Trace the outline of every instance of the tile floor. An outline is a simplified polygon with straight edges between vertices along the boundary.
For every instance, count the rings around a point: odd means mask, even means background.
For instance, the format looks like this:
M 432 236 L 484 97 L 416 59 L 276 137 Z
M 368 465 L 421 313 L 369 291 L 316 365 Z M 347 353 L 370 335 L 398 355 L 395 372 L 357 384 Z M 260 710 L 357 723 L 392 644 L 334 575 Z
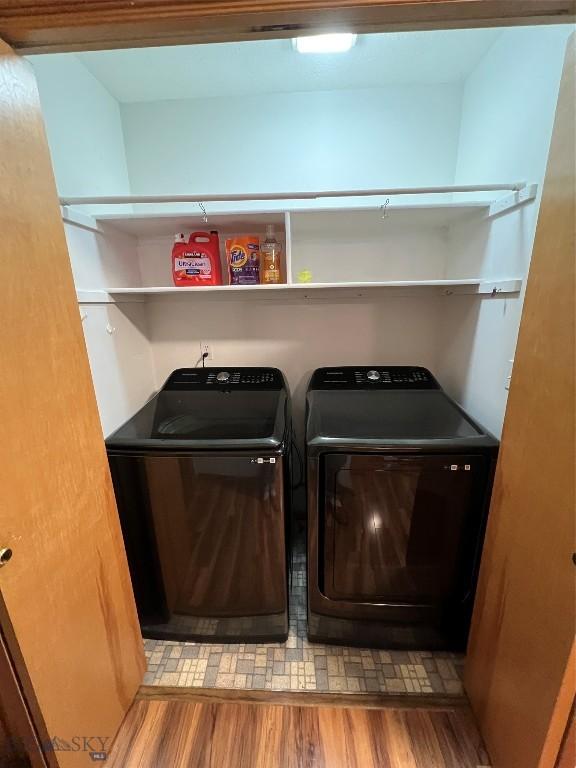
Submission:
M 305 559 L 303 554 L 295 554 L 294 558 L 290 602 L 290 628 L 287 643 L 241 644 L 188 643 L 160 640 L 145 640 L 145 652 L 149 666 L 144 681 L 145 685 L 299 691 L 363 693 L 372 692 L 395 694 L 423 694 L 461 695 L 463 691 L 461 679 L 463 655 L 443 652 L 386 651 L 309 643 L 306 637 Z

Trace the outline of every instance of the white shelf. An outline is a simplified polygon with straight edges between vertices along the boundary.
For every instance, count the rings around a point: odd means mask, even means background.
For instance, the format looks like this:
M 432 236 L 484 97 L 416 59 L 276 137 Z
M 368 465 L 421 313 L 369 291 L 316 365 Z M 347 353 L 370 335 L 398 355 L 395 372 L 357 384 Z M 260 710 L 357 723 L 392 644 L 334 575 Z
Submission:
M 205 295 L 242 295 L 246 293 L 264 298 L 273 294 L 316 297 L 320 298 L 323 291 L 327 294 L 342 293 L 359 297 L 371 291 L 396 290 L 400 289 L 421 291 L 426 288 L 440 295 L 463 294 L 494 295 L 519 292 L 522 284 L 521 278 L 513 278 L 496 281 L 489 281 L 475 278 L 473 279 L 369 282 L 288 284 L 244 286 L 233 285 L 189 287 L 160 286 L 111 288 L 107 291 L 99 290 L 77 290 L 79 303 L 118 303 L 144 300 L 150 298 L 165 296 L 188 296 L 192 294 L 198 297 Z
M 72 209 L 64 209 L 63 219 L 70 223 L 105 232 L 110 229 L 138 238 L 149 238 L 173 236 L 175 232 L 184 231 L 217 229 L 221 235 L 234 234 L 252 229 L 256 232 L 264 231 L 267 224 L 272 224 L 282 231 L 285 227 L 285 214 L 290 213 L 295 216 L 325 213 L 332 213 L 336 215 L 373 212 L 376 217 L 381 218 L 381 202 L 367 202 L 359 200 L 345 207 L 324 205 L 261 210 L 241 209 L 227 211 L 210 209 L 207 205 L 208 223 L 204 223 L 201 211 L 156 211 L 133 213 L 86 214 Z M 420 227 L 444 227 L 474 216 L 489 215 L 491 201 L 471 201 L 467 202 L 444 202 L 429 204 L 390 204 L 386 210 L 386 217 L 392 221 L 400 222 Z
M 397 197 L 469 193 L 522 192 L 527 186 L 526 181 L 516 181 L 508 183 L 406 187 L 392 187 L 364 189 L 269 192 L 234 193 L 183 195 L 144 195 L 60 197 L 61 206 L 147 204 L 147 205 L 215 203 L 221 204 L 232 203 L 283 201 L 314 201 L 325 199 L 383 197 Z
M 489 278 L 434 279 L 435 275 L 458 274 L 473 275 L 477 268 L 474 248 L 487 236 L 490 219 L 530 202 L 536 196 L 537 185 L 518 183 L 482 186 L 279 194 L 185 197 L 62 198 L 63 217 L 77 233 L 85 229 L 113 245 L 102 249 L 106 254 L 106 283 L 120 283 L 119 287 L 78 291 L 80 303 L 110 303 L 141 302 L 164 297 L 230 297 L 281 301 L 337 297 L 360 298 L 378 291 L 399 295 L 429 295 L 474 294 L 481 296 L 519 293 L 523 280 L 509 276 L 506 258 Z M 268 224 L 273 224 L 283 247 L 288 285 L 216 286 L 181 288 L 170 285 L 169 242 L 175 232 L 216 229 L 221 234 L 221 252 L 224 237 L 249 232 L 262 236 Z M 470 225 L 474 238 L 461 263 L 450 249 L 452 235 L 458 235 Z M 93 270 L 90 258 L 92 243 L 85 248 L 87 267 L 81 282 L 102 285 L 102 277 Z M 294 283 L 297 274 L 309 270 L 318 283 Z M 89 213 L 70 206 L 86 205 L 108 205 L 106 211 Z M 209 222 L 204 222 L 198 201 L 203 199 Z M 475 199 L 461 197 L 463 192 L 472 193 Z M 126 287 L 142 281 L 149 286 Z M 131 211 L 117 206 L 134 206 Z
M 204 222 L 202 212 L 157 212 L 146 214 L 105 214 L 92 216 L 99 228 L 110 227 L 125 234 L 140 238 L 171 237 L 177 232 L 194 230 L 205 231 L 216 229 L 221 236 L 238 234 L 240 232 L 246 232 L 250 229 L 257 233 L 265 231 L 267 225 L 272 224 L 278 229 L 285 229 L 285 211 L 239 211 L 220 213 L 208 212 L 208 223 Z
M 111 227 L 132 236 L 145 237 L 163 236 L 195 228 L 218 228 L 224 232 L 236 233 L 239 227 L 245 230 L 246 224 L 256 228 L 272 223 L 283 225 L 285 216 L 291 213 L 368 210 L 378 211 L 385 203 L 387 216 L 394 217 L 403 214 L 419 218 L 422 225 L 444 226 L 475 213 L 482 213 L 488 217 L 496 216 L 530 202 L 536 197 L 537 185 L 517 181 L 506 184 L 460 185 L 387 189 L 321 191 L 313 192 L 230 194 L 194 196 L 127 196 L 60 198 L 64 220 L 82 227 L 99 229 Z M 200 207 L 201 202 L 207 212 L 209 221 L 205 224 Z M 104 206 L 108 209 L 100 213 L 93 211 L 93 206 Z M 459 195 L 458 201 L 442 198 L 446 195 Z M 461 195 L 482 195 L 476 199 Z M 127 212 L 127 208 L 135 207 L 136 212 Z M 90 206 L 90 215 L 85 209 Z

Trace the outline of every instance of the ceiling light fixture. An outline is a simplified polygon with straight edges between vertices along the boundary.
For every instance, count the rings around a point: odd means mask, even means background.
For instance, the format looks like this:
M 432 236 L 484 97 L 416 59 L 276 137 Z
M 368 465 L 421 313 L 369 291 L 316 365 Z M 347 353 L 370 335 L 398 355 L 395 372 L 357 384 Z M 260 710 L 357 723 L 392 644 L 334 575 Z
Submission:
M 315 54 L 334 53 L 341 53 L 349 51 L 356 43 L 357 35 L 353 33 L 336 33 L 332 34 L 327 34 L 299 37 L 293 39 L 294 48 L 300 53 L 311 53 Z

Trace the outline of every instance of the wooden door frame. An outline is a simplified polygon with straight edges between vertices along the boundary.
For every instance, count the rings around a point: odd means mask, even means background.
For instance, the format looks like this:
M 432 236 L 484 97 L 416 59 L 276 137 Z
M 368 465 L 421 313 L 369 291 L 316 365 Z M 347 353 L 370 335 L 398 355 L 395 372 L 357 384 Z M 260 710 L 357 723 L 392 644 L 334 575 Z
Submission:
M 21 663 L 17 666 L 8 648 L 8 643 L 4 633 L 11 630 L 11 625 L 2 603 L 0 610 L 0 710 L 3 715 L 10 736 L 18 748 L 25 753 L 30 763 L 31 768 L 51 768 L 52 764 L 49 757 L 43 750 L 41 744 L 43 739 L 47 739 L 47 734 L 40 712 L 31 713 L 29 706 L 33 701 L 29 691 L 26 695 L 22 689 L 22 677 L 25 673 L 25 665 Z M 18 649 L 18 645 L 13 637 L 11 647 Z M 44 733 L 42 737 L 38 734 L 37 725 Z
M 573 702 L 568 724 L 563 737 L 558 759 L 555 768 L 573 768 L 576 764 L 576 702 Z
M 6 686 L 2 693 L 13 698 L 9 710 L 21 716 L 9 729 L 20 738 L 35 766 L 78 766 L 82 751 L 85 764 L 94 750 L 103 749 L 116 733 L 141 684 L 146 667 L 142 641 L 93 386 L 35 78 L 30 65 L 0 41 L 0 192 L 3 235 L 0 247 L 4 309 L 8 319 L 2 339 L 2 353 L 6 371 L 2 383 L 3 424 L 5 428 L 2 474 L 4 502 L 0 509 L 3 546 L 14 548 L 15 556 L 0 573 L 0 628 L 8 653 L 0 661 L 4 663 Z M 43 370 L 42 387 L 38 387 L 34 373 Z M 28 279 L 31 272 L 42 275 L 41 283 Z M 12 258 L 18 253 L 26 255 L 26 260 Z M 36 468 L 32 483 L 30 467 Z
M 574 706 L 576 694 L 576 638 L 572 645 L 565 672 L 553 711 L 541 756 L 539 768 L 546 768 L 557 761 L 568 760 L 574 753 L 574 744 L 564 742 L 573 742 L 575 733 L 574 722 Z
M 42 0 L 23 4 L 15 0 L 0 0 L 0 37 L 15 49 L 24 53 L 57 52 L 279 38 L 330 31 L 346 30 L 360 33 L 557 23 L 573 21 L 576 15 L 576 0 L 232 0 L 144 0 L 128 3 L 124 0 Z
M 576 73 L 576 34 L 572 34 L 567 45 L 518 339 L 512 383 L 506 414 L 464 673 L 464 685 L 495 768 L 550 768 L 555 767 L 576 694 L 574 623 L 573 511 L 574 507 L 574 436 L 570 430 L 576 394 L 574 387 L 574 80 Z M 532 578 L 532 562 L 551 578 Z
M 46 0 L 24 6 L 16 0 L 0 0 L 0 37 L 21 53 L 49 53 L 134 47 L 281 38 L 337 30 L 354 31 L 358 33 L 566 23 L 574 22 L 576 13 L 576 0 L 285 0 L 238 0 L 234 3 L 223 0 L 152 1 L 128 6 L 124 0 Z M 14 732 L 25 735 L 33 768 L 43 768 L 47 765 L 41 749 L 41 740 L 34 726 L 42 727 L 43 720 L 38 710 L 31 718 L 11 658 L 0 643 L 0 683 L 10 698 Z M 11 648 L 17 648 L 17 641 L 12 637 Z M 20 675 L 25 665 L 18 665 Z M 50 754 L 44 756 L 50 764 Z

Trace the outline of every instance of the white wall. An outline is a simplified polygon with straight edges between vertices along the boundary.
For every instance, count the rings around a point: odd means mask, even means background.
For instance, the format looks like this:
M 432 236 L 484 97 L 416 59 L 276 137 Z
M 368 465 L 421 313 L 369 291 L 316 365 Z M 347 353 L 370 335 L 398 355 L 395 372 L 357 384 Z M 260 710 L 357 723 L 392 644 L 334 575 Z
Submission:
M 451 242 L 452 262 L 447 275 L 455 278 L 472 260 L 480 265 L 481 275 L 526 275 L 528 271 L 545 171 L 567 38 L 574 28 L 568 26 L 507 29 L 493 44 L 465 84 L 455 184 L 524 180 L 540 184 L 538 199 L 532 204 L 487 223 L 454 228 Z M 515 349 L 525 289 L 518 297 L 477 299 L 470 297 L 453 297 L 442 316 L 442 338 L 439 374 L 447 388 L 473 415 L 496 434 L 500 435 L 507 399 L 506 383 Z
M 367 211 L 316 213 L 291 213 L 292 271 L 295 281 L 300 270 L 312 272 L 312 282 L 410 280 L 440 279 L 444 277 L 447 251 L 447 227 L 419 216 L 418 212 L 388 214 L 384 220 L 379 209 Z
M 119 304 L 79 304 L 83 329 L 104 436 L 108 435 L 135 413 L 156 389 L 155 369 L 145 307 L 143 303 Z M 92 290 L 103 289 L 110 285 L 123 286 L 138 285 L 141 279 L 135 238 L 111 231 L 105 236 L 77 226 L 66 224 L 65 231 L 76 287 L 80 290 Z
M 64 196 L 129 194 L 130 189 L 125 154 L 119 104 L 75 56 L 63 54 L 53 54 L 30 57 L 38 84 L 42 108 L 59 195 Z
M 123 104 L 121 108 L 131 185 L 133 194 L 217 192 L 245 193 L 261 191 L 298 191 L 320 189 L 375 188 L 392 185 L 451 184 L 455 172 L 461 101 L 461 87 L 457 85 L 403 86 L 364 90 L 278 94 L 237 98 L 180 100 Z
M 148 318 L 159 385 L 176 367 L 193 366 L 198 362 L 200 341 L 209 341 L 213 350 L 211 365 L 262 365 L 282 368 L 288 379 L 294 400 L 297 431 L 301 432 L 304 396 L 310 373 L 319 366 L 384 362 L 391 364 L 420 364 L 436 370 L 438 334 L 442 299 L 420 296 L 409 298 L 386 294 L 374 299 L 346 300 L 329 299 L 309 301 L 300 299 L 277 301 L 254 297 L 247 301 L 186 296 L 152 301 L 148 306 Z
M 75 224 L 65 223 L 65 232 L 75 285 L 78 290 L 105 290 L 109 287 L 127 287 L 140 285 L 142 281 L 136 239 L 112 228 L 99 232 Z M 76 217 L 78 222 L 84 222 L 93 227 L 95 223 L 90 217 L 80 216 Z
M 93 304 L 79 305 L 98 407 L 104 436 L 109 435 L 136 412 L 156 390 L 155 369 L 149 335 L 145 305 L 140 303 L 118 305 L 106 304 Z
M 66 196 L 125 194 L 130 192 L 119 106 L 116 101 L 76 57 L 68 55 L 45 55 L 31 58 L 37 80 L 58 191 Z M 139 408 L 156 388 L 150 341 L 147 337 L 145 310 L 143 304 L 115 306 L 109 305 L 80 305 L 84 333 L 104 435 L 108 435 Z M 84 229 L 67 225 L 65 230 L 76 286 L 81 289 L 98 289 L 108 284 L 133 285 L 140 281 L 139 266 L 134 243 L 122 236 L 102 237 Z

